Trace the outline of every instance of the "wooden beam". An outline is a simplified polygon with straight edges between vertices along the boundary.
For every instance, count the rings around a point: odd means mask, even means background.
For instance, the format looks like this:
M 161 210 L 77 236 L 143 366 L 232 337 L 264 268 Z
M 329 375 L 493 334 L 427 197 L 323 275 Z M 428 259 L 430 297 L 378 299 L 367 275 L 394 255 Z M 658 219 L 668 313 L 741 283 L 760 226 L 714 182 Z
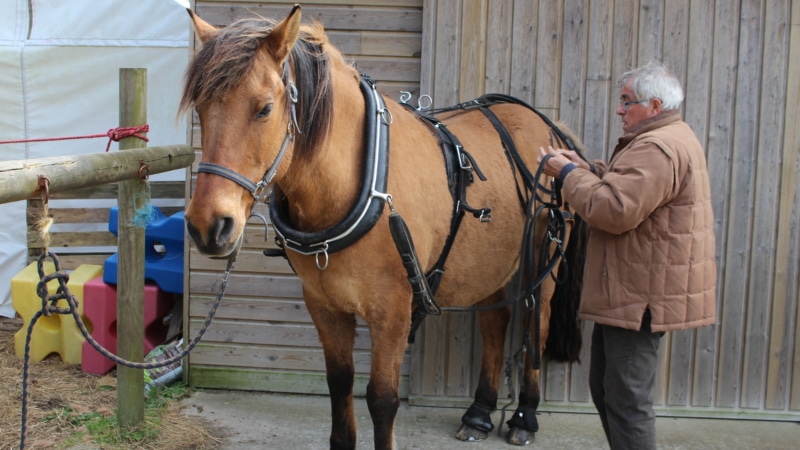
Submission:
M 166 146 L 142 148 L 120 152 L 51 157 L 35 159 L 8 161 L 0 162 L 0 204 L 37 197 L 42 193 L 38 190 L 39 174 L 49 179 L 49 193 L 61 192 L 139 178 L 140 161 L 147 166 L 150 175 L 191 166 L 195 156 L 190 145 L 173 145 Z

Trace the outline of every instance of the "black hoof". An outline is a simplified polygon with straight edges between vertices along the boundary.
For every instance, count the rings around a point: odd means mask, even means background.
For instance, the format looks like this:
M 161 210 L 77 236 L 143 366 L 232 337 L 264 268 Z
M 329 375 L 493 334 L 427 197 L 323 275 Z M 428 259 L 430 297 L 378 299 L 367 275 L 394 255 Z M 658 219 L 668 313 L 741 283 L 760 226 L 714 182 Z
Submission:
M 507 443 L 514 445 L 526 445 L 533 441 L 536 433 L 539 428 L 538 421 L 536 417 L 536 408 L 520 406 L 511 418 L 507 423 L 509 427 L 509 432 L 506 439 Z
M 471 405 L 462 417 L 462 424 L 469 427 L 482 431 L 488 434 L 494 429 L 490 414 L 492 409 L 476 402 Z
M 527 430 L 520 428 L 510 428 L 506 440 L 508 444 L 516 445 L 521 446 L 527 445 L 534 440 L 535 432 L 531 432 Z
M 488 436 L 488 432 L 483 431 L 465 424 L 462 424 L 455 436 L 458 440 L 469 442 L 473 442 L 485 440 Z

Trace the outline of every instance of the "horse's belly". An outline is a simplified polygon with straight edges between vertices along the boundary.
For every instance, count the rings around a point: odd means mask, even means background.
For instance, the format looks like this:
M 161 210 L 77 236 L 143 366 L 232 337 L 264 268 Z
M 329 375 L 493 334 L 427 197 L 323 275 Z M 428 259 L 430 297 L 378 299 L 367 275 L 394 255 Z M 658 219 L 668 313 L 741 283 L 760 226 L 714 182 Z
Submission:
M 482 300 L 506 285 L 517 270 L 523 231 L 523 219 L 521 215 L 515 218 L 496 216 L 490 223 L 482 223 L 470 216 L 466 216 L 462 225 L 465 229 L 460 231 L 446 264 L 440 287 L 436 295 L 437 301 L 443 306 L 470 306 Z

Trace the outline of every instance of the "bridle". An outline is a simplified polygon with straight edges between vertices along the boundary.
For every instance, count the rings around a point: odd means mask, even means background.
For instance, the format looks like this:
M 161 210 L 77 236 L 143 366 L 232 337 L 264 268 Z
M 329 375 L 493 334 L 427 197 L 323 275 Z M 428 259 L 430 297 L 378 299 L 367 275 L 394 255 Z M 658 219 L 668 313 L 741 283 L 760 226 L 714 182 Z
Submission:
M 287 130 L 279 151 L 274 161 L 266 171 L 261 180 L 255 183 L 248 178 L 231 169 L 218 164 L 206 162 L 200 162 L 197 169 L 198 173 L 204 172 L 221 176 L 238 184 L 246 190 L 251 193 L 254 199 L 254 204 L 263 200 L 266 196 L 267 189 L 275 175 L 285 154 L 290 142 L 294 142 L 294 131 L 300 132 L 296 116 L 296 105 L 298 101 L 298 92 L 294 82 L 288 82 L 286 89 L 291 103 L 290 108 L 291 113 L 287 127 Z

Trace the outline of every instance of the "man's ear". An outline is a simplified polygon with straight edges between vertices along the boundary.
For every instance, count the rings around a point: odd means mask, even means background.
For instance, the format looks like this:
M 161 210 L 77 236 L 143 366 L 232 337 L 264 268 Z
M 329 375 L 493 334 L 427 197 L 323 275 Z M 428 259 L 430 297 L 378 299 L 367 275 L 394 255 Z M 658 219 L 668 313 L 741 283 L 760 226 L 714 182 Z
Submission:
M 651 116 L 654 116 L 659 114 L 662 112 L 663 104 L 661 99 L 657 98 L 650 99 L 649 102 L 648 108 L 651 112 Z

